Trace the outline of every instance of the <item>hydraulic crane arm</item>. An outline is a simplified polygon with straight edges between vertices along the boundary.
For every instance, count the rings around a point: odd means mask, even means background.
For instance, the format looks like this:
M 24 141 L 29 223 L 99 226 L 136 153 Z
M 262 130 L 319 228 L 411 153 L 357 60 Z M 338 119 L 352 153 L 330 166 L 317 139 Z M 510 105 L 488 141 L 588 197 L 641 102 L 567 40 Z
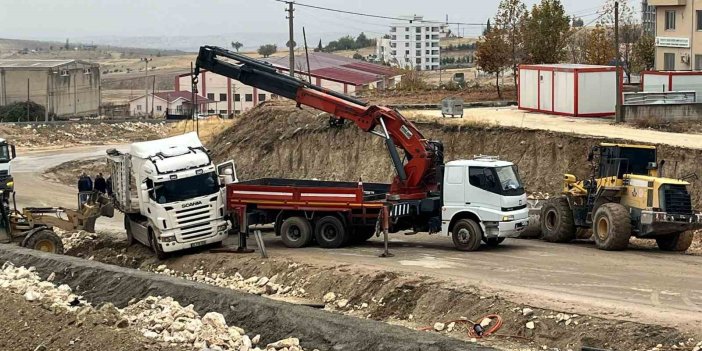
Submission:
M 193 76 L 193 89 L 196 90 L 200 70 L 204 69 L 239 81 L 247 85 L 296 101 L 298 105 L 308 106 L 331 114 L 337 118 L 351 121 L 363 130 L 384 138 L 397 175 L 392 185 L 391 192 L 402 198 L 424 198 L 428 192 L 437 190 L 440 182 L 438 169 L 443 163 L 443 148 L 439 142 L 426 140 L 415 125 L 395 110 L 381 106 L 371 105 L 349 96 L 322 88 L 296 78 L 280 73 L 278 69 L 269 63 L 253 59 L 219 47 L 211 46 L 204 46 L 200 48 Z M 404 165 L 395 146 L 404 150 L 408 162 Z

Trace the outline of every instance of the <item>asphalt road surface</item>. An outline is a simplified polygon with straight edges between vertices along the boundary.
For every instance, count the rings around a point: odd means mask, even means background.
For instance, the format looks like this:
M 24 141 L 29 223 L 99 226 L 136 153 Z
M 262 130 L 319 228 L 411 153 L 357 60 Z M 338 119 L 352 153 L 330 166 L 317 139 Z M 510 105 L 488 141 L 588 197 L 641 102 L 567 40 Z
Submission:
M 364 245 L 336 250 L 327 250 L 314 247 L 302 249 L 287 249 L 269 232 L 265 232 L 264 237 L 270 255 L 286 256 L 301 261 L 313 263 L 346 263 L 380 269 L 425 275 L 461 283 L 478 285 L 488 293 L 500 293 L 504 298 L 533 306 L 570 312 L 673 326 L 702 333 L 699 329 L 702 321 L 702 257 L 662 252 L 655 249 L 633 249 L 623 252 L 609 252 L 597 250 L 592 243 L 551 244 L 535 240 L 508 239 L 501 247 L 469 253 L 459 252 L 454 249 L 450 238 L 420 234 L 414 236 L 392 235 L 390 245 L 394 258 L 379 258 L 384 243 L 377 237 Z M 24 205 L 76 207 L 75 188 L 49 182 L 41 177 L 41 173 L 49 167 L 72 160 L 103 155 L 106 147 L 87 147 L 62 150 L 24 153 L 12 163 L 19 203 Z M 112 219 L 98 219 L 98 230 L 121 231 L 122 218 L 118 215 Z M 229 241 L 236 242 L 236 237 L 230 237 Z M 249 246 L 256 247 L 252 239 Z

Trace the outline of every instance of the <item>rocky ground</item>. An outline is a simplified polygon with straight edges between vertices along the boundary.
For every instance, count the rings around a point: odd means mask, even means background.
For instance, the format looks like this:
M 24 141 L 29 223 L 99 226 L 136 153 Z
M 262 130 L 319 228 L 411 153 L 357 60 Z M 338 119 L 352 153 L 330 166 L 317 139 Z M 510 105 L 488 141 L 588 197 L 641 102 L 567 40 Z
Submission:
M 80 145 L 100 145 L 115 144 L 157 139 L 166 136 L 170 128 L 164 123 L 129 122 L 113 123 L 89 123 L 73 122 L 71 123 L 49 124 L 1 124 L 0 129 L 0 134 L 19 148 L 29 149 L 66 147 Z
M 542 349 L 575 350 L 583 346 L 632 350 L 654 350 L 658 344 L 664 345 L 655 350 L 682 348 L 692 348 L 695 336 L 664 327 L 547 310 L 512 302 L 478 288 L 425 277 L 372 270 L 354 266 L 333 264 L 325 265 L 301 264 L 285 258 L 260 259 L 248 256 L 215 255 L 196 251 L 161 262 L 156 261 L 147 249 L 139 245 L 128 247 L 122 240 L 91 235 L 64 235 L 67 254 L 112 264 L 140 269 L 260 295 L 275 299 L 323 307 L 328 310 L 356 317 L 383 321 L 415 329 L 429 328 L 435 333 L 505 349 L 537 350 Z M 469 333 L 470 320 L 481 322 L 487 313 L 500 315 L 504 324 L 494 336 L 479 340 Z M 497 319 L 490 319 L 487 328 L 497 323 Z
M 44 279 L 37 274 L 32 267 L 16 267 L 10 262 L 4 262 L 0 275 L 0 302 L 0 312 L 9 308 L 11 326 L 16 328 L 4 327 L 4 331 L 14 337 L 4 337 L 0 344 L 8 349 L 57 350 L 64 348 L 74 350 L 133 350 L 137 349 L 180 350 L 196 349 L 254 351 L 303 351 L 299 340 L 292 337 L 265 345 L 259 345 L 261 337 L 257 335 L 248 336 L 242 328 L 228 325 L 221 313 L 209 312 L 200 316 L 191 305 L 183 306 L 172 298 L 151 296 L 138 301 L 131 301 L 128 306 L 120 309 L 109 303 L 95 306 L 74 293 L 72 287 L 53 284 L 54 277 L 53 273 Z
M 75 186 L 82 172 L 86 172 L 93 180 L 98 173 L 103 173 L 104 178 L 108 178 L 110 172 L 107 165 L 105 157 L 99 157 L 88 159 L 70 161 L 48 169 L 44 174 L 44 177 L 49 179 L 66 185 Z

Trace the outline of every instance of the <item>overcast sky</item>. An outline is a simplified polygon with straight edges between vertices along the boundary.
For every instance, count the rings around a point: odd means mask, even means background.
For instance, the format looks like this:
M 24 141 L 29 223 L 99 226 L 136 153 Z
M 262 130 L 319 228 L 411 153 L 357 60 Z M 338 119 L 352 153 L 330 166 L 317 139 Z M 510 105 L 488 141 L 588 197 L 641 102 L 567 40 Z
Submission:
M 23 39 L 53 39 L 110 36 L 201 36 L 243 33 L 287 33 L 287 24 L 284 11 L 285 4 L 270 0 L 0 0 L 0 37 Z M 494 16 L 499 0 L 300 0 L 301 3 L 388 16 L 419 14 L 428 19 L 444 20 L 447 13 L 450 21 L 481 23 Z M 361 31 L 377 35 L 387 32 L 389 21 L 327 12 L 298 6 L 296 13 L 296 29 L 305 26 L 311 33 L 357 33 Z M 598 6 L 605 1 L 562 0 L 568 14 L 585 15 L 586 21 L 593 18 Z M 480 28 L 463 26 L 467 34 L 480 33 Z M 526 5 L 530 7 L 538 0 L 525 0 Z

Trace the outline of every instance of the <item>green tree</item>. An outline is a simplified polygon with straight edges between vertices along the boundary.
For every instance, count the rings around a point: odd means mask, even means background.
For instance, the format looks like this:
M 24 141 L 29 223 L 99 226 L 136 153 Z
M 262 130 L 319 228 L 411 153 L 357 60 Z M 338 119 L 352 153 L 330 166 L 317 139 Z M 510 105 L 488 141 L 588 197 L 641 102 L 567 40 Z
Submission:
M 277 52 L 277 45 L 273 44 L 267 44 L 259 47 L 258 51 L 257 49 L 258 54 L 262 55 L 265 59 L 266 58 Z
M 573 18 L 572 25 L 572 27 L 576 28 L 580 28 L 584 26 L 584 22 L 582 18 Z
M 648 34 L 641 36 L 638 41 L 634 44 L 632 54 L 632 71 L 639 73 L 645 70 L 652 70 L 655 64 L 655 38 Z
M 558 0 L 543 0 L 538 4 L 533 6 L 529 16 L 525 22 L 523 36 L 524 34 L 524 43 L 525 57 L 526 61 L 535 64 L 548 64 L 557 63 L 563 60 L 566 56 L 565 45 L 566 47 L 566 39 L 570 29 L 570 19 L 565 13 L 562 3 Z
M 596 27 L 588 32 L 585 49 L 585 56 L 587 64 L 600 65 L 609 65 L 616 56 L 615 46 L 612 37 L 604 26 L 598 24 Z
M 67 37 L 64 47 L 65 50 L 69 50 L 70 48 L 69 40 Z
M 502 0 L 499 5 L 497 14 L 495 20 L 496 26 L 500 28 L 505 34 L 505 38 L 510 50 L 510 58 L 513 75 L 516 77 L 517 65 L 521 62 L 523 55 L 523 41 L 522 32 L 528 13 L 525 5 L 519 0 Z M 516 88 L 517 84 L 516 78 L 514 83 Z
M 603 6 L 603 9 L 600 14 L 602 18 L 600 24 L 611 29 L 614 25 L 614 13 L 615 3 L 619 1 L 619 43 L 620 41 L 619 54 L 620 60 L 629 81 L 631 77 L 631 70 L 633 55 L 632 53 L 634 45 L 642 35 L 642 29 L 637 19 L 636 12 L 630 0 L 607 0 Z M 614 33 L 609 34 L 613 37 Z
M 364 48 L 370 46 L 370 41 L 365 34 L 366 33 L 361 32 L 358 37 L 357 37 L 355 42 L 356 44 L 356 48 Z
M 505 39 L 505 32 L 497 27 L 492 29 L 478 42 L 476 54 L 476 62 L 479 68 L 487 73 L 494 74 L 496 78 L 496 86 L 499 98 L 502 98 L 499 81 L 500 74 L 510 63 L 510 56 L 509 47 Z
M 486 27 L 483 31 L 483 36 L 485 36 L 490 32 L 492 28 L 491 24 L 491 20 L 489 19 L 488 18 Z M 460 36 L 460 33 L 459 34 Z
M 231 46 L 238 52 L 239 52 L 239 49 L 243 47 L 243 44 L 237 41 L 238 42 L 231 42 Z
M 314 50 L 314 52 L 322 52 L 323 50 L 322 40 L 320 38 L 318 45 Z
M 573 27 L 567 36 L 566 43 L 566 49 L 568 53 L 569 59 L 572 63 L 581 64 L 586 62 L 585 51 L 587 43 L 588 31 L 584 29 L 580 28 Z

